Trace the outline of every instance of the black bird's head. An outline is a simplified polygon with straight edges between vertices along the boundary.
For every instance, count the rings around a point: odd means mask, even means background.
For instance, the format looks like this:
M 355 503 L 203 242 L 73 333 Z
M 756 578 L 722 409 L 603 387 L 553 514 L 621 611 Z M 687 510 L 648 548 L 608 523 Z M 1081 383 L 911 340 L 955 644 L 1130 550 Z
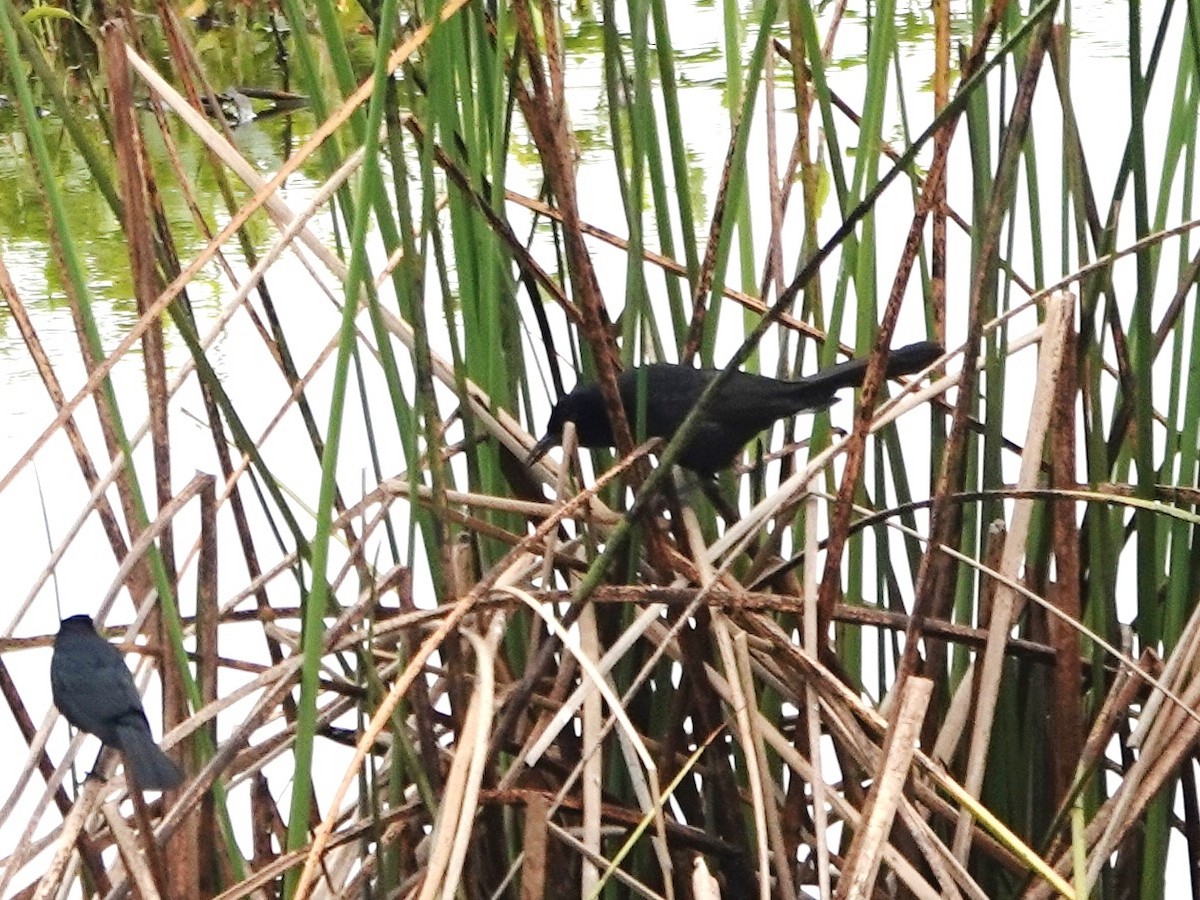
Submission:
M 527 464 L 532 465 L 542 458 L 551 448 L 561 444 L 567 422 L 575 423 L 578 443 L 581 447 L 609 447 L 615 445 L 612 429 L 598 384 L 587 384 L 579 387 L 562 397 L 552 410 L 545 434 L 534 446 L 527 457 Z
M 60 626 L 60 633 L 95 633 L 95 628 L 93 622 L 90 616 L 83 614 L 78 614 L 69 617 L 61 621 Z

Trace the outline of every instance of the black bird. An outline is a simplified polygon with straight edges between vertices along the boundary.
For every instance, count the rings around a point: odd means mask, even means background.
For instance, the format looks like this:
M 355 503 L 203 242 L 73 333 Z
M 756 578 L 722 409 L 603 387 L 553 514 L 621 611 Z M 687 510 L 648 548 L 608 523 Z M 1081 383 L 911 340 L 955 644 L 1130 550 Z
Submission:
M 864 358 L 842 362 L 794 382 L 738 371 L 733 372 L 709 403 L 690 440 L 678 459 L 680 465 L 707 476 L 731 465 L 737 453 L 756 435 L 780 418 L 823 409 L 833 404 L 837 390 L 861 385 L 869 362 Z M 671 439 L 704 390 L 720 371 L 663 363 L 629 369 L 618 376 L 618 390 L 631 427 L 636 430 L 639 380 L 645 380 L 645 436 Z M 598 384 L 586 384 L 577 387 L 558 401 L 550 416 L 546 433 L 529 452 L 528 463 L 535 463 L 552 447 L 561 444 L 565 423 L 574 421 L 580 447 L 615 447 L 615 439 Z M 927 340 L 890 351 L 886 374 L 891 377 L 919 372 L 943 354 L 943 347 Z
M 55 640 L 51 666 L 52 693 L 55 704 L 70 723 L 80 730 L 96 735 L 105 745 L 121 751 L 138 787 L 153 790 L 168 790 L 183 782 L 183 773 L 155 742 L 132 676 L 119 651 L 97 632 L 89 615 L 76 615 L 63 620 Z

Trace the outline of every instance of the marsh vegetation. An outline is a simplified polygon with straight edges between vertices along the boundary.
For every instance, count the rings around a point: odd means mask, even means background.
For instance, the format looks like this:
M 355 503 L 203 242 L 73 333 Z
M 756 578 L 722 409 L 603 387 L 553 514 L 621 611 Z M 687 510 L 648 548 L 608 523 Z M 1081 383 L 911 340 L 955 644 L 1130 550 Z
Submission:
M 6 377 L 0 481 L 7 617 L 0 680 L 7 707 L 0 894 L 38 896 L 701 896 L 706 871 L 726 896 L 1161 897 L 1200 893 L 1200 801 L 1196 784 L 1200 334 L 1192 237 L 1200 27 L 1191 4 L 1097 4 L 1111 47 L 1092 41 L 1060 4 L 733 3 L 315 3 L 28 7 L 0 0 L 0 362 Z M 654 359 L 791 376 L 924 338 L 948 349 L 927 375 L 903 385 L 877 378 L 828 412 L 783 422 L 749 446 L 739 466 L 703 483 L 667 465 L 679 448 L 639 445 L 636 415 L 614 453 L 562 451 L 525 465 L 555 400 L 581 380 L 611 384 L 619 370 Z M 121 777 L 82 784 L 95 742 L 72 739 L 49 703 L 48 646 L 60 617 L 82 612 L 107 625 L 151 687 L 151 721 L 189 777 L 159 800 L 126 797 Z

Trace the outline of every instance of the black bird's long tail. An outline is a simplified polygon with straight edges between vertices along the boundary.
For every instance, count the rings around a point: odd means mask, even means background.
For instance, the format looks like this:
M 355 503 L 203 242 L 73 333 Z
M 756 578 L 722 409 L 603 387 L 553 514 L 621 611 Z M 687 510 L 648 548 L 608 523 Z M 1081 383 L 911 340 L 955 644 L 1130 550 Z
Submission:
M 803 387 L 805 395 L 815 401 L 811 409 L 819 409 L 829 405 L 835 393 L 840 389 L 860 386 L 865 376 L 868 364 L 868 358 L 856 358 L 829 367 L 793 383 Z M 922 341 L 891 350 L 888 357 L 886 376 L 890 378 L 915 373 L 927 367 L 945 353 L 943 348 L 935 342 Z
M 183 781 L 184 775 L 177 765 L 162 751 L 155 741 L 144 718 L 138 721 L 131 717 L 116 726 L 120 747 L 123 752 L 126 764 L 131 769 L 139 787 L 150 790 L 166 790 L 176 787 Z

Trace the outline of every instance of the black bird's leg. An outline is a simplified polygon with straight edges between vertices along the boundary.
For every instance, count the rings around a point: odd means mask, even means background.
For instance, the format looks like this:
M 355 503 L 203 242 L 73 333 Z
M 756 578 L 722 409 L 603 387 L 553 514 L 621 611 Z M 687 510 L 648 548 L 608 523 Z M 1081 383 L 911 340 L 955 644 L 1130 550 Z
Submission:
M 104 769 L 105 754 L 110 749 L 102 743 L 99 751 L 91 769 L 86 777 L 89 778 L 95 778 L 103 782 L 107 782 L 108 777 Z
M 706 478 L 700 477 L 697 485 L 729 527 L 735 524 L 740 520 L 740 515 L 735 505 L 722 492 L 719 482 L 714 478 Z
M 663 500 L 666 508 L 670 513 L 670 525 L 677 547 L 687 555 L 688 539 L 682 512 L 682 502 L 675 478 L 668 478 L 663 483 Z

